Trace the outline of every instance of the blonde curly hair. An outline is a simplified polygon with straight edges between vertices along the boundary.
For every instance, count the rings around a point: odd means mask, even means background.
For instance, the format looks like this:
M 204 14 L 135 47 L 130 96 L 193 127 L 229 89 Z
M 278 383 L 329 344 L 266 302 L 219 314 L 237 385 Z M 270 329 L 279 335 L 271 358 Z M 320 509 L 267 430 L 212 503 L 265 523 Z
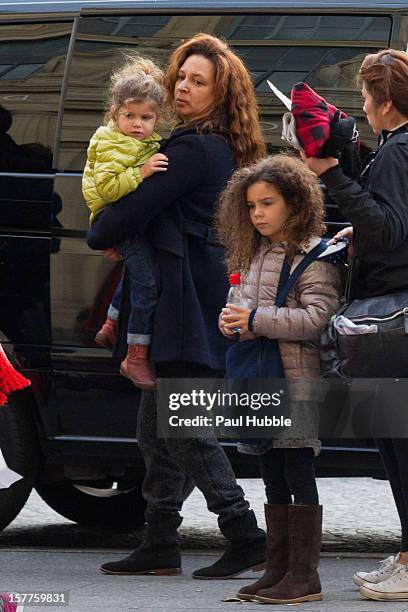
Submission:
M 260 246 L 262 236 L 251 223 L 247 201 L 247 191 L 250 186 L 259 182 L 270 183 L 282 195 L 289 209 L 289 215 L 284 226 L 287 256 L 292 259 L 299 250 L 300 245 L 315 235 L 320 235 L 325 231 L 324 218 L 324 201 L 318 178 L 299 158 L 286 154 L 277 154 L 265 158 L 250 166 L 237 170 L 232 176 L 221 196 L 215 217 L 215 227 L 221 243 L 225 246 L 227 267 L 230 273 L 235 272 L 243 273 L 247 272 L 254 257 Z
M 120 67 L 111 74 L 110 85 L 108 95 L 107 110 L 105 116 L 105 124 L 111 121 L 116 122 L 118 109 L 130 102 L 144 102 L 149 101 L 156 107 L 157 113 L 160 113 L 164 104 L 163 71 L 151 60 L 135 54 L 127 53 L 123 53 L 125 61 Z
M 179 46 L 173 53 L 165 74 L 164 83 L 167 93 L 166 101 L 171 110 L 175 111 L 174 92 L 179 70 L 189 56 L 197 54 L 202 56 L 212 62 L 215 68 L 215 86 L 216 96 L 213 104 L 200 115 L 192 118 L 192 122 L 200 124 L 201 128 L 219 131 L 229 140 L 234 151 L 237 164 L 241 166 L 254 162 L 264 156 L 266 152 L 266 148 L 259 123 L 259 113 L 253 84 L 249 73 L 241 59 L 237 56 L 223 40 L 205 33 L 199 33 Z

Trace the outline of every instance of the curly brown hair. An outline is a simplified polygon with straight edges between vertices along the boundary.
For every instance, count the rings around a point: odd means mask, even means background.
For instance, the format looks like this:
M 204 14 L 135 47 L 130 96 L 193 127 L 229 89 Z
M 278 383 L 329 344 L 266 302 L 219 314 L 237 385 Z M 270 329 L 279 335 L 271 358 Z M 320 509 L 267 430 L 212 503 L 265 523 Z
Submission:
M 289 215 L 284 226 L 287 256 L 292 259 L 299 250 L 300 245 L 315 235 L 320 235 L 325 231 L 324 218 L 324 201 L 318 178 L 299 158 L 286 154 L 278 154 L 265 158 L 250 166 L 237 170 L 232 176 L 221 196 L 215 219 L 215 225 L 218 236 L 226 251 L 226 261 L 229 272 L 247 272 L 263 238 L 251 222 L 247 202 L 247 191 L 250 186 L 259 182 L 270 183 L 283 197 L 289 209 Z
M 222 39 L 200 32 L 179 46 L 170 57 L 170 62 L 165 74 L 164 83 L 167 93 L 166 101 L 170 108 L 175 111 L 174 92 L 179 70 L 189 56 L 194 55 L 200 55 L 211 61 L 215 68 L 215 90 L 217 94 L 212 106 L 206 109 L 204 115 L 193 117 L 191 121 L 200 125 L 201 129 L 207 129 L 219 131 L 229 140 L 234 151 L 237 164 L 241 166 L 255 162 L 266 154 L 266 148 L 259 123 L 259 113 L 253 84 L 249 72 L 241 60 Z

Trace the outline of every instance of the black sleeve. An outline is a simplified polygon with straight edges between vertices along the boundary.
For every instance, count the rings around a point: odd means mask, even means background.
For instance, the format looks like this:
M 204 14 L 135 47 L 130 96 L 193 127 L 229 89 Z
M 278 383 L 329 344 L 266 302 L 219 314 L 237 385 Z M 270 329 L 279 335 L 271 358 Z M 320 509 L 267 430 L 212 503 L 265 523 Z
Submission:
M 385 151 L 380 159 L 375 161 L 370 172 L 370 192 L 366 191 L 356 182 L 346 177 L 338 166 L 330 169 L 319 177 L 327 188 L 329 196 L 338 206 L 340 211 L 349 222 L 359 231 L 376 242 L 379 248 L 386 250 L 393 250 L 403 243 L 408 237 L 408 145 L 396 142 Z
M 91 249 L 104 249 L 111 248 L 136 232 L 144 233 L 150 221 L 185 194 L 195 189 L 206 177 L 206 154 L 199 135 L 190 134 L 173 139 L 163 151 L 168 158 L 168 168 L 166 172 L 159 172 L 145 179 L 137 189 L 106 208 L 98 217 L 88 232 L 87 242 Z

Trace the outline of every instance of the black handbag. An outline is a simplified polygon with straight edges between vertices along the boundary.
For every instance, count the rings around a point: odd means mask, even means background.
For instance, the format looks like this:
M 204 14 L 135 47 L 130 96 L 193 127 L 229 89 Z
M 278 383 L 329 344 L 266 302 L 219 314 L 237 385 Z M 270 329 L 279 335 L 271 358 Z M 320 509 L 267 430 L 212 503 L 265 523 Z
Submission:
M 323 377 L 370 378 L 400 378 L 408 376 L 408 291 L 356 300 L 343 306 L 331 320 L 321 337 L 321 369 Z M 352 335 L 347 335 L 338 331 L 336 327 L 336 322 L 340 316 L 346 317 L 358 327 L 363 325 L 374 326 L 369 333 L 356 333 Z

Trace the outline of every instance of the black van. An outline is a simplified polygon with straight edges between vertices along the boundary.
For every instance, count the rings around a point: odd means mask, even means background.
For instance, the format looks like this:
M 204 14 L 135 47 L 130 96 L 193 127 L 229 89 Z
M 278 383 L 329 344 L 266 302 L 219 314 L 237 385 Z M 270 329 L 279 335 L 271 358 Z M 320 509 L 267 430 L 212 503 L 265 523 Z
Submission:
M 0 5 L 0 340 L 13 363 L 32 379 L 32 388 L 14 395 L 0 411 L 0 446 L 10 466 L 25 477 L 9 489 L 0 489 L 0 529 L 10 523 L 24 504 L 33 486 L 50 506 L 68 518 L 85 524 L 141 524 L 144 508 L 140 492 L 143 469 L 135 435 L 139 391 L 117 372 L 122 355 L 108 352 L 94 343 L 94 335 L 104 321 L 108 305 L 122 269 L 88 248 L 84 239 L 88 224 L 88 212 L 81 197 L 81 178 L 89 138 L 101 122 L 109 73 L 125 49 L 133 49 L 165 65 L 170 52 L 183 40 L 202 30 L 226 38 L 244 60 L 253 77 L 261 110 L 263 132 L 270 149 L 280 148 L 282 106 L 267 87 L 267 78 L 287 93 L 294 82 L 305 81 L 358 120 L 363 150 L 370 151 L 376 141 L 363 116 L 361 97 L 355 86 L 355 75 L 364 55 L 387 45 L 406 50 L 408 39 L 408 3 L 388 0 L 296 0 L 179 0 L 30 2 L 22 1 Z M 381 475 L 376 451 L 353 440 L 354 449 L 332 440 L 319 457 L 319 475 Z M 228 443 L 224 444 L 239 477 L 257 476 L 256 464 Z M 335 208 L 328 207 L 328 218 L 336 227 L 343 222 Z

